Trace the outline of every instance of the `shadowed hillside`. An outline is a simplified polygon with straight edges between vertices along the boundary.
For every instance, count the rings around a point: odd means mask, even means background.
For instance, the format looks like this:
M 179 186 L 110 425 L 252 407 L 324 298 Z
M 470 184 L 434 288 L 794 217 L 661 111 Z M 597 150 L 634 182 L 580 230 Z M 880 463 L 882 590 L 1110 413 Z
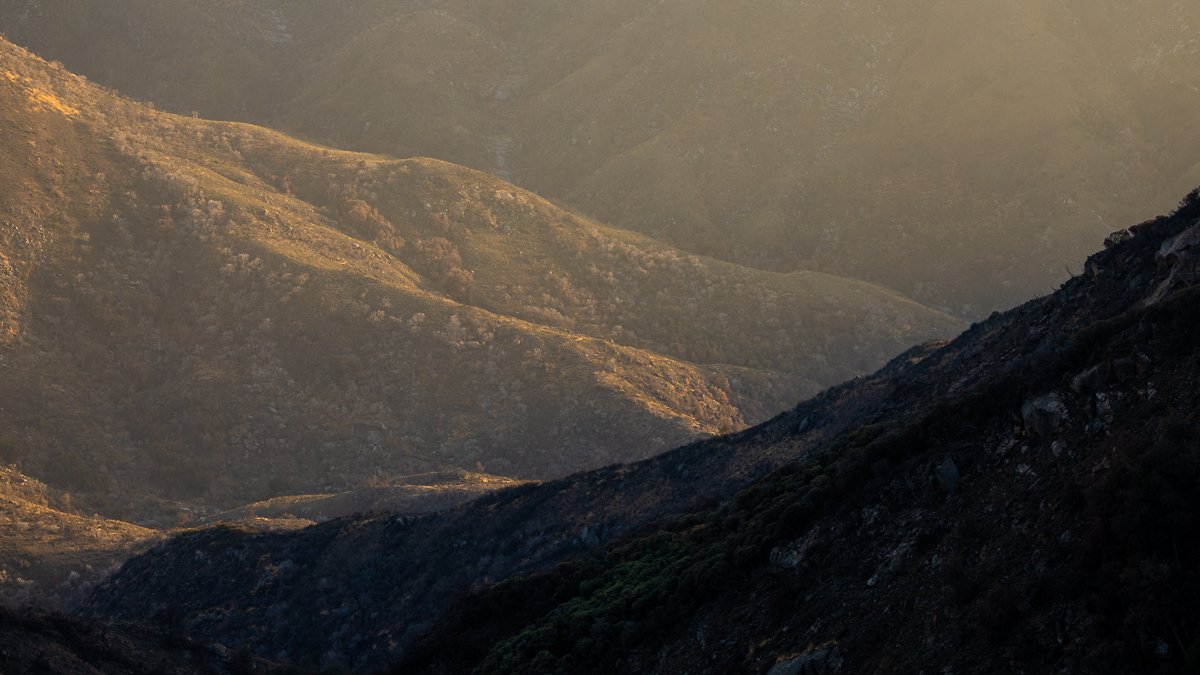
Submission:
M 1149 209 L 1163 208 L 1200 180 L 1200 134 L 1189 121 L 1200 100 L 1193 76 L 1200 64 L 1200 9 L 1185 0 L 1098 3 L 1090 0 L 1003 0 L 980 7 L 928 0 L 893 4 L 692 0 L 582 2 L 358 0 L 337 3 L 271 0 L 166 3 L 149 0 L 16 0 L 0 10 L 0 27 L 16 40 L 114 87 L 181 112 L 262 122 L 348 147 L 399 155 L 429 155 L 499 173 L 611 223 L 659 237 L 686 250 L 784 271 L 810 269 L 873 281 L 954 313 L 973 317 L 1046 291 L 1077 267 L 1096 239 Z
M 904 344 L 957 331 L 956 321 L 875 286 L 825 275 L 763 273 L 696 256 L 590 221 L 485 174 L 430 159 L 394 160 L 315 147 L 260 128 L 173 116 L 128 103 L 7 43 L 0 43 L 0 303 L 0 402 L 7 418 L 0 432 L 0 460 L 76 495 L 84 507 L 161 524 L 174 524 L 184 508 L 226 508 L 273 496 L 341 491 L 370 479 L 466 468 L 522 478 L 544 478 L 648 455 L 700 436 L 741 428 L 803 395 L 874 366 Z
M 1200 373 L 1197 350 L 1200 235 L 1200 193 L 1193 193 L 1175 214 L 1112 234 L 1080 275 L 1053 294 L 980 322 L 954 341 L 914 348 L 874 375 L 831 389 L 755 429 L 681 448 L 646 461 L 507 490 L 428 518 L 369 517 L 337 520 L 293 533 L 269 534 L 230 528 L 191 533 L 133 560 L 91 598 L 93 613 L 136 619 L 166 610 L 181 615 L 189 635 L 267 654 L 286 652 L 296 664 L 363 668 L 398 659 L 397 673 L 750 672 L 915 672 L 933 665 L 956 672 L 1179 672 L 1192 667 L 1200 637 L 1200 550 L 1191 534 L 1199 519 L 1198 415 L 1192 398 Z
M 6 673 L 28 674 L 49 673 L 56 675 L 184 675 L 258 672 L 255 667 L 263 668 L 270 665 L 245 655 L 222 653 L 207 646 L 193 643 L 163 627 L 152 629 L 84 622 L 74 617 L 26 609 L 19 611 L 0 609 L 0 665 Z

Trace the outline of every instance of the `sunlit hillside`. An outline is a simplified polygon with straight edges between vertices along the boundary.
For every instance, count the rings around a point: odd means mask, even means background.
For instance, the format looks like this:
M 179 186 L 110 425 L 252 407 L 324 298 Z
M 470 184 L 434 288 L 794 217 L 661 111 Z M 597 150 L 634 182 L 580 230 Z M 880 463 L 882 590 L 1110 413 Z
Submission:
M 163 537 L 161 533 L 124 522 L 78 512 L 70 494 L 52 488 L 9 467 L 0 467 L 0 605 L 20 607 L 32 602 L 68 603 L 76 601 L 95 583 L 111 572 L 128 557 L 146 550 Z
M 814 270 L 869 280 L 972 318 L 1046 291 L 1077 269 L 1097 238 L 1146 212 L 1167 209 L 1200 179 L 1200 134 L 1189 120 L 1200 102 L 1194 74 L 1200 66 L 1200 6 L 1183 0 L 1120 3 L 1085 0 L 1006 0 L 981 6 L 921 0 L 906 3 L 730 2 L 723 0 L 608 1 L 596 3 L 352 0 L 336 3 L 269 0 L 168 3 L 150 1 L 41 0 L 14 2 L 0 12 L 0 31 L 129 94 L 154 100 L 176 111 L 263 122 L 340 145 L 404 156 L 426 154 L 498 173 L 610 223 L 653 235 L 689 251 L 783 271 Z
M 686 254 L 637 235 L 601 225 L 485 174 L 429 159 L 394 160 L 321 148 L 255 127 L 173 116 L 130 104 L 4 42 L 0 50 L 0 111 L 7 126 L 0 155 L 5 317 L 0 396 L 6 415 L 0 459 L 83 498 L 88 505 L 129 517 L 171 519 L 184 506 L 228 507 L 273 496 L 344 490 L 368 479 L 465 468 L 521 478 L 543 478 L 645 456 L 697 437 L 741 428 L 824 386 L 868 369 L 908 343 L 956 332 L 956 321 L 875 286 L 825 275 L 764 273 Z

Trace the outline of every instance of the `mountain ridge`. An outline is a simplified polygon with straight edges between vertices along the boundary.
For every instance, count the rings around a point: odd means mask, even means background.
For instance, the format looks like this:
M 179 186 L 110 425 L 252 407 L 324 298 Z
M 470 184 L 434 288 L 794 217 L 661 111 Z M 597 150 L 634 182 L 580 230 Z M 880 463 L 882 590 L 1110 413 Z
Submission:
M 1095 240 L 1154 204 L 1165 208 L 1200 179 L 1192 158 L 1199 138 L 1182 120 L 1198 102 L 1188 74 L 1200 63 L 1200 43 L 1189 30 L 1200 18 L 1181 0 L 1160 0 L 1135 8 L 1083 2 L 999 2 L 978 13 L 927 0 L 909 6 L 883 7 L 857 1 L 828 7 L 811 3 L 613 2 L 599 8 L 508 0 L 485 8 L 459 0 L 429 3 L 356 0 L 332 10 L 320 3 L 224 2 L 192 7 L 71 0 L 43 0 L 0 11 L 0 29 L 124 91 L 181 112 L 262 122 L 344 146 L 403 155 L 431 155 L 495 172 L 607 222 L 655 236 L 689 251 L 782 271 L 813 269 L 871 281 L 969 319 L 1049 290 L 1079 264 Z
M 774 275 L 694 256 L 586 219 L 483 173 L 430 159 L 398 160 L 321 148 L 257 127 L 172 116 L 119 98 L 4 41 L 0 50 L 0 97 L 6 126 L 0 202 L 6 337 L 0 396 L 10 422 L 0 439 L 0 459 L 75 495 L 89 509 L 149 524 L 174 525 L 183 509 L 221 510 L 282 494 L 344 491 L 372 479 L 462 468 L 537 480 L 647 454 L 766 417 L 795 398 L 871 367 L 902 344 L 958 330 L 957 321 L 869 284 L 827 277 Z

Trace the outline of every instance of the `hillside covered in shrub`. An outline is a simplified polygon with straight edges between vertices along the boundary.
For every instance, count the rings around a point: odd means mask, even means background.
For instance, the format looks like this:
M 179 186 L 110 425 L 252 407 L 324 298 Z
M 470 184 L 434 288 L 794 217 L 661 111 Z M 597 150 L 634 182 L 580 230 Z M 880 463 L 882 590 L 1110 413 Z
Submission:
M 1164 210 L 1200 181 L 1200 140 L 1191 121 L 1200 102 L 1194 74 L 1200 66 L 1199 12 L 1188 0 L 1101 3 L 1094 0 L 1001 0 L 983 6 L 919 0 L 904 3 L 694 0 L 575 2 L 532 0 L 202 0 L 184 3 L 155 0 L 13 0 L 0 7 L 0 28 L 13 40 L 121 91 L 185 114 L 257 122 L 343 147 L 402 156 L 427 155 L 496 173 L 607 222 L 654 236 L 690 252 L 783 271 L 811 270 L 864 279 L 972 320 L 1047 291 L 1074 271 L 1099 238 L 1148 211 Z
M 75 495 L 82 508 L 172 526 L 184 511 L 223 509 L 279 495 L 333 492 L 416 473 L 464 470 L 536 480 L 650 455 L 692 439 L 742 428 L 829 384 L 871 369 L 905 344 L 958 331 L 957 321 L 873 285 L 826 275 L 766 273 L 686 254 L 641 236 L 596 223 L 486 174 L 431 159 L 391 159 L 312 146 L 261 128 L 169 115 L 127 101 L 5 42 L 0 42 L 0 403 L 0 461 Z
M 1114 233 L 1081 274 L 1055 293 L 974 325 L 957 340 L 912 349 L 875 374 L 829 390 L 761 426 L 634 463 L 502 492 L 422 520 L 384 516 L 337 520 L 297 532 L 267 535 L 238 529 L 200 531 L 168 542 L 129 563 L 90 599 L 94 615 L 132 619 L 171 611 L 191 636 L 313 667 L 377 668 L 391 661 L 402 673 L 757 672 L 906 672 L 937 667 L 959 673 L 1017 669 L 1033 672 L 1177 672 L 1194 667 L 1200 636 L 1200 550 L 1191 534 L 1200 516 L 1197 407 L 1200 193 L 1193 193 L 1174 214 Z

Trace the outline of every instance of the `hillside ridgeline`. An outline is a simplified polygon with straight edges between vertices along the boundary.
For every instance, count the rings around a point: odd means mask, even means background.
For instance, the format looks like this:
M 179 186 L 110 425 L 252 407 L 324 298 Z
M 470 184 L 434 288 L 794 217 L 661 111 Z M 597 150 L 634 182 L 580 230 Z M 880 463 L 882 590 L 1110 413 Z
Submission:
M 765 273 L 679 252 L 649 239 L 593 222 L 486 174 L 430 159 L 393 160 L 312 146 L 261 128 L 168 115 L 125 101 L 4 41 L 0 46 L 0 377 L 0 460 L 75 496 L 80 507 L 149 524 L 175 525 L 182 512 L 207 513 L 281 495 L 330 493 L 419 473 L 468 470 L 538 480 L 650 455 L 693 439 L 743 427 L 828 384 L 871 368 L 908 343 L 958 331 L 957 321 L 876 286 L 826 275 Z
M 871 281 L 973 319 L 1049 290 L 1077 268 L 1097 239 L 1148 210 L 1166 208 L 1200 180 L 1200 134 L 1189 121 L 1200 100 L 1193 75 L 1200 66 L 1200 9 L 1183 0 L 1104 4 L 1088 0 L 1001 0 L 982 8 L 928 0 L 886 5 L 860 0 L 835 3 L 688 0 L 549 3 L 526 0 L 346 0 L 335 5 L 317 0 L 207 0 L 176 4 L 149 0 L 15 0 L 0 8 L 0 28 L 16 41 L 104 83 L 177 112 L 258 122 L 339 145 L 400 156 L 428 155 L 495 172 L 610 223 L 655 236 L 689 251 L 783 271 L 814 270 Z

